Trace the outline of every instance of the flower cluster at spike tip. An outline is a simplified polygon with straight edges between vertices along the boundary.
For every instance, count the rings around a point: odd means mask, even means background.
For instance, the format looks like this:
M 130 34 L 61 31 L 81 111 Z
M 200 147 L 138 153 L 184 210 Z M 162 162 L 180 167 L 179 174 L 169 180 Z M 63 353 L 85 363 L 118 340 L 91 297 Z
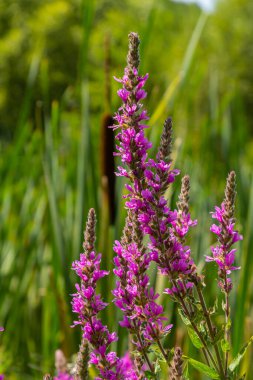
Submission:
M 150 240 L 149 249 L 149 257 L 156 262 L 162 274 L 166 274 L 175 284 L 165 291 L 171 293 L 186 292 L 192 287 L 192 283 L 189 279 L 194 275 L 195 267 L 190 254 L 190 248 L 184 245 L 184 238 L 190 227 L 196 225 L 196 221 L 191 220 L 189 212 L 185 213 L 180 210 L 171 210 L 168 206 L 164 194 L 168 186 L 173 182 L 180 171 L 172 168 L 172 164 L 167 151 L 170 147 L 162 140 L 170 140 L 171 118 L 166 120 L 159 150 L 155 159 L 148 158 L 148 150 L 152 145 L 144 135 L 144 129 L 148 127 L 143 122 L 148 119 L 146 110 L 144 110 L 141 101 L 146 95 L 143 87 L 149 75 L 142 76 L 138 75 L 137 59 L 139 39 L 133 32 L 130 36 L 130 47 L 128 57 L 128 63 L 123 78 L 116 80 L 124 86 L 118 93 L 123 103 L 115 117 L 116 124 L 112 128 L 120 130 L 116 136 L 117 143 L 115 155 L 120 156 L 123 166 L 119 165 L 117 175 L 123 176 L 130 180 L 131 184 L 127 183 L 126 188 L 129 193 L 125 196 L 127 200 L 125 204 L 127 208 L 137 215 L 141 230 L 144 235 L 149 235 Z
M 234 211 L 235 195 L 235 173 L 231 172 L 228 177 L 225 192 L 225 198 L 220 207 L 215 206 L 215 212 L 212 212 L 212 218 L 218 220 L 218 225 L 213 224 L 210 229 L 217 237 L 218 242 L 217 246 L 212 246 L 211 249 L 213 256 L 206 256 L 206 262 L 214 261 L 218 265 L 219 271 L 219 286 L 226 292 L 230 292 L 232 288 L 232 284 L 230 276 L 231 271 L 240 269 L 240 267 L 234 266 L 236 249 L 232 247 L 235 243 L 243 238 L 235 229 Z

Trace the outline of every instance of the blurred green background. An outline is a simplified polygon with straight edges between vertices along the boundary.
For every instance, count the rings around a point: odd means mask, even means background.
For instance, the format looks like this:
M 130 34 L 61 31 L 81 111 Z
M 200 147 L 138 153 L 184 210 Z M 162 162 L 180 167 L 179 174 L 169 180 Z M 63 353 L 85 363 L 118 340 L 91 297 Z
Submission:
M 71 270 L 71 263 L 81 251 L 82 233 L 88 209 L 95 206 L 98 218 L 97 248 L 104 254 L 103 266 L 112 269 L 113 240 L 120 237 L 125 215 L 121 198 L 123 185 L 118 178 L 113 192 L 112 136 L 107 131 L 106 125 L 120 104 L 116 92 L 119 86 L 111 77 L 122 75 L 126 57 L 129 31 L 137 31 L 141 38 L 141 72 L 151 74 L 147 86 L 148 96 L 145 101 L 150 117 L 149 137 L 156 148 L 165 118 L 170 115 L 174 121 L 174 150 L 175 166 L 192 177 L 191 208 L 193 218 L 198 218 L 199 223 L 190 239 L 193 254 L 201 269 L 212 242 L 209 230 L 211 222 L 210 214 L 216 202 L 221 203 L 227 172 L 233 168 L 238 175 L 237 225 L 244 238 L 239 250 L 238 261 L 243 268 L 232 277 L 235 284 L 232 299 L 233 327 L 232 335 L 235 354 L 253 331 L 252 309 L 253 235 L 253 69 L 253 0 L 219 0 L 212 13 L 204 13 L 198 5 L 175 2 L 168 0 L 18 0 L 0 0 L 0 173 L 1 177 L 0 196 L 0 290 L 0 324 L 6 328 L 0 337 L 0 373 L 6 373 L 7 379 L 42 379 L 42 374 L 53 369 L 54 351 L 61 347 L 69 359 L 78 350 L 79 332 L 70 328 L 72 320 L 69 295 L 74 291 L 75 277 Z M 200 359 L 182 329 L 174 307 L 166 297 L 165 302 L 169 317 L 179 327 L 178 332 L 171 335 L 168 345 L 181 344 L 185 353 Z M 208 304 L 213 305 L 216 292 L 216 273 L 212 264 L 206 274 Z M 112 329 L 118 330 L 114 307 L 110 305 L 103 317 Z M 171 208 L 175 205 L 180 185 L 179 177 L 168 195 Z M 103 296 L 110 301 L 114 278 L 109 278 L 103 284 Z M 251 350 L 243 361 L 243 370 L 249 370 L 248 380 L 253 370 Z M 119 352 L 124 352 L 127 337 L 120 328 Z M 152 281 L 158 290 L 165 284 L 151 272 Z M 202 379 L 201 375 L 193 374 L 195 380 Z M 113 216 L 112 203 L 115 207 Z

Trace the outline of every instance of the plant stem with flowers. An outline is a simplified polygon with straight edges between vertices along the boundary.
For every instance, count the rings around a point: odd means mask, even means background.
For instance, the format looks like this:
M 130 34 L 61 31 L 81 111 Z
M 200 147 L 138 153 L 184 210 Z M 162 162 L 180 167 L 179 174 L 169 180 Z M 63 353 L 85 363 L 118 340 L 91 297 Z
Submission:
M 115 124 L 111 127 L 117 131 L 115 156 L 122 160 L 115 175 L 125 177 L 127 193 L 124 197 L 127 216 L 121 240 L 114 243 L 114 274 L 117 278 L 115 288 L 112 292 L 114 297 L 113 303 L 122 311 L 123 319 L 118 323 L 129 331 L 130 353 L 120 359 L 116 353 L 110 351 L 110 344 L 118 339 L 116 333 L 110 333 L 98 317 L 98 313 L 107 306 L 96 292 L 97 282 L 110 273 L 100 268 L 101 256 L 95 252 L 95 211 L 90 210 L 86 227 L 83 251 L 78 260 L 73 263 L 73 268 L 80 279 L 80 284 L 75 285 L 77 291 L 73 296 L 72 307 L 78 318 L 73 325 L 80 325 L 82 332 L 82 342 L 76 364 L 75 380 L 85 380 L 89 378 L 88 365 L 93 364 L 99 373 L 98 379 L 117 380 L 121 379 L 132 380 L 160 379 L 160 362 L 166 364 L 170 380 L 189 380 L 187 373 L 188 363 L 211 379 L 230 380 L 237 380 L 237 368 L 243 356 L 241 353 L 229 363 L 230 336 L 230 312 L 229 297 L 232 287 L 231 272 L 239 268 L 234 265 L 236 250 L 231 246 L 242 238 L 235 229 L 234 211 L 235 199 L 235 173 L 231 172 L 228 177 L 225 193 L 225 199 L 220 208 L 216 207 L 212 217 L 218 221 L 218 225 L 212 225 L 211 230 L 217 235 L 218 245 L 211 248 L 212 256 L 206 256 L 206 262 L 214 261 L 218 266 L 219 287 L 225 296 L 224 309 L 225 317 L 224 340 L 213 321 L 204 296 L 204 276 L 197 271 L 187 239 L 190 228 L 196 226 L 197 221 L 192 219 L 189 210 L 190 179 L 187 175 L 183 177 L 180 195 L 175 211 L 170 208 L 165 197 L 166 190 L 179 174 L 179 170 L 172 168 L 171 152 L 172 132 L 172 122 L 170 118 L 165 120 L 160 144 L 155 158 L 149 158 L 149 150 L 152 145 L 145 136 L 144 132 L 148 118 L 147 112 L 143 107 L 142 101 L 147 95 L 144 88 L 148 75 L 142 76 L 138 74 L 139 62 L 139 36 L 135 33 L 130 33 L 127 63 L 123 77 L 117 80 L 123 87 L 117 92 L 123 103 L 115 116 Z M 184 356 L 180 348 L 165 348 L 164 339 L 173 327 L 167 320 L 163 306 L 157 303 L 159 296 L 150 285 L 149 272 L 151 262 L 164 277 L 165 275 L 169 285 L 164 291 L 179 306 L 179 313 L 186 326 L 193 344 L 203 352 L 206 364 Z
M 167 275 L 173 287 L 165 289 L 165 293 L 169 294 L 172 298 L 180 304 L 183 311 L 201 342 L 203 346 L 203 351 L 208 364 L 212 364 L 219 373 L 221 378 L 225 379 L 227 375 L 227 358 L 223 369 L 221 355 L 216 340 L 216 329 L 213 325 L 203 296 L 202 289 L 204 285 L 204 278 L 198 274 L 189 247 L 185 245 L 185 239 L 190 227 L 196 226 L 196 221 L 191 220 L 188 203 L 189 197 L 189 177 L 185 176 L 182 181 L 182 188 L 177 205 L 178 209 L 174 211 L 170 210 L 163 195 L 167 188 L 174 180 L 179 171 L 171 168 L 170 152 L 171 134 L 171 119 L 166 119 L 159 149 L 155 160 L 148 158 L 148 150 L 152 144 L 144 137 L 144 128 L 148 127 L 143 122 L 148 118 L 141 101 L 146 95 L 143 87 L 147 78 L 147 74 L 143 77 L 138 74 L 139 59 L 138 54 L 139 39 L 135 33 L 130 33 L 129 38 L 129 51 L 127 59 L 127 65 L 123 78 L 118 80 L 124 87 L 117 92 L 123 103 L 115 117 L 116 123 L 112 128 L 121 130 L 115 138 L 118 142 L 116 156 L 120 156 L 123 166 L 119 166 L 117 175 L 123 176 L 131 181 L 131 185 L 125 184 L 128 192 L 126 205 L 127 209 L 137 216 L 142 233 L 149 235 L 152 260 L 156 262 L 161 273 Z M 207 327 L 217 360 L 217 364 L 198 325 L 194 320 L 197 306 L 194 296 L 194 290 L 196 288 L 202 310 L 202 315 Z M 229 310 L 228 297 L 226 297 L 225 315 L 228 321 Z M 228 283 L 226 272 L 224 278 L 225 288 Z
M 116 241 L 114 249 L 118 256 L 114 258 L 115 268 L 114 272 L 118 279 L 116 283 L 116 288 L 113 292 L 115 305 L 123 311 L 124 318 L 120 325 L 127 328 L 138 340 L 132 342 L 139 352 L 143 354 L 144 358 L 152 373 L 155 370 L 150 362 L 147 353 L 152 341 L 156 342 L 165 360 L 169 361 L 160 341 L 160 339 L 170 332 L 172 325 L 163 326 L 163 323 L 167 318 L 163 316 L 163 307 L 155 302 L 159 295 L 154 293 L 153 288 L 148 288 L 149 278 L 146 272 L 152 259 L 152 257 L 142 244 L 143 236 L 139 226 L 139 222 L 135 215 L 129 210 L 126 224 L 121 242 Z
M 235 224 L 234 213 L 235 208 L 236 186 L 236 182 L 235 180 L 236 176 L 234 171 L 231 171 L 228 176 L 225 192 L 225 198 L 220 208 L 216 206 L 216 210 L 211 216 L 218 221 L 219 225 L 214 224 L 210 227 L 212 232 L 217 235 L 218 243 L 217 247 L 212 247 L 213 257 L 207 256 L 205 261 L 214 261 L 218 266 L 218 272 L 219 282 L 218 284 L 225 296 L 225 301 L 223 306 L 225 314 L 225 341 L 227 348 L 225 352 L 225 376 L 228 376 L 229 341 L 230 337 L 230 330 L 231 326 L 230 315 L 229 296 L 233 286 L 230 276 L 231 272 L 241 268 L 234 265 L 236 249 L 235 248 L 231 249 L 234 243 L 235 243 L 243 238 L 234 228 Z
M 109 274 L 107 271 L 100 269 L 101 255 L 96 253 L 95 248 L 95 212 L 92 208 L 89 213 L 85 233 L 85 238 L 83 246 L 85 252 L 80 255 L 80 259 L 73 263 L 73 268 L 81 280 L 81 285 L 76 284 L 77 293 L 73 294 L 72 307 L 74 313 L 77 313 L 78 319 L 74 321 L 74 325 L 81 325 L 83 336 L 89 343 L 91 350 L 89 363 L 94 364 L 98 370 L 101 377 L 97 377 L 97 380 L 107 379 L 110 380 L 119 380 L 125 377 L 129 380 L 134 380 L 138 378 L 135 372 L 132 368 L 128 369 L 123 360 L 117 357 L 116 353 L 112 351 L 108 351 L 111 343 L 117 340 L 117 335 L 108 331 L 107 327 L 102 324 L 101 320 L 97 318 L 97 314 L 108 305 L 102 301 L 100 295 L 96 294 L 96 285 L 98 280 Z M 84 359 L 88 362 L 88 357 Z
M 158 266 L 162 273 L 168 275 L 173 288 L 164 290 L 176 299 L 181 305 L 184 312 L 191 321 L 191 315 L 187 305 L 187 296 L 194 285 L 192 278 L 197 279 L 196 272 L 196 267 L 190 255 L 190 248 L 184 245 L 185 236 L 191 226 L 196 225 L 196 221 L 192 221 L 187 210 L 187 201 L 184 197 L 188 191 L 189 177 L 184 177 L 181 197 L 178 205 L 180 210 L 171 212 L 163 195 L 169 184 L 173 182 L 179 171 L 171 168 L 170 152 L 171 148 L 171 119 L 165 120 L 164 129 L 156 159 L 147 159 L 147 151 L 152 145 L 144 136 L 144 130 L 147 126 L 142 121 L 147 119 L 147 113 L 139 101 L 147 95 L 143 89 L 147 76 L 142 77 L 138 75 L 138 52 L 139 40 L 137 35 L 133 33 L 129 35 L 129 52 L 124 77 L 116 80 L 123 84 L 123 88 L 117 92 L 124 102 L 115 117 L 117 124 L 112 127 L 121 129 L 116 138 L 119 142 L 116 155 L 120 156 L 122 162 L 126 168 L 119 166 L 117 174 L 129 178 L 133 186 L 127 185 L 130 200 L 126 202 L 126 207 L 137 215 L 143 233 L 150 235 L 152 259 L 157 262 Z M 213 357 L 195 323 L 192 321 L 192 326 L 203 343 L 205 356 L 209 355 L 211 360 L 215 364 Z

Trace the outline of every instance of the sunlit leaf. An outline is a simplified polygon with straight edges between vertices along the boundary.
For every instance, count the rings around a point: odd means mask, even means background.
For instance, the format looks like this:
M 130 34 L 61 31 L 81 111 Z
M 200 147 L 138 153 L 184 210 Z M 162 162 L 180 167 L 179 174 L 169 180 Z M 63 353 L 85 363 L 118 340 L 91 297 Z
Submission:
M 196 369 L 207 376 L 208 376 L 212 379 L 220 379 L 220 377 L 218 373 L 212 368 L 201 362 L 197 361 L 194 359 L 191 358 L 188 360 L 191 365 Z
M 230 363 L 229 368 L 229 370 L 233 373 L 236 369 L 238 367 L 247 351 L 248 348 L 251 344 L 253 340 L 253 335 L 250 339 L 243 347 L 239 352 L 234 360 Z
M 195 333 L 194 329 L 189 326 L 188 325 L 187 329 L 189 336 L 194 346 L 199 349 L 204 347 L 204 346 L 196 332 Z

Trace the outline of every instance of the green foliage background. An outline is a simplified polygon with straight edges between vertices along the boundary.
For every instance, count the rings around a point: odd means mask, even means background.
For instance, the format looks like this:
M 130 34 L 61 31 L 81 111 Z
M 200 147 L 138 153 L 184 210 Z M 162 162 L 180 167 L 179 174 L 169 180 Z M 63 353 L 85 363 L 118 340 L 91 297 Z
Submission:
M 233 345 L 235 354 L 252 332 L 253 210 L 253 120 L 252 116 L 253 102 L 253 2 L 249 0 L 221 0 L 212 14 L 204 15 L 197 5 L 176 3 L 168 0 L 96 0 L 0 0 L 0 152 L 1 194 L 0 323 L 5 329 L 0 338 L 0 370 L 7 374 L 7 379 L 40 379 L 44 373 L 53 369 L 54 350 L 61 347 L 69 358 L 78 350 L 79 334 L 70 328 L 72 317 L 69 303 L 75 279 L 69 267 L 81 250 L 82 232 L 88 209 L 95 206 L 98 217 L 98 248 L 104 255 L 104 267 L 112 269 L 112 241 L 120 236 L 124 220 L 121 199 L 123 184 L 117 179 L 115 201 L 118 205 L 115 224 L 109 224 L 109 194 L 101 168 L 102 152 L 112 153 L 103 146 L 103 117 L 116 111 L 119 101 L 116 94 L 119 85 L 109 78 L 122 75 L 127 49 L 127 36 L 130 30 L 138 32 L 141 37 L 141 73 L 149 72 L 147 107 L 149 112 L 151 128 L 149 134 L 155 150 L 165 117 L 172 115 L 174 122 L 174 148 L 175 166 L 191 176 L 192 187 L 191 200 L 192 215 L 199 220 L 198 226 L 192 234 L 190 241 L 194 255 L 202 269 L 211 241 L 209 226 L 211 222 L 209 213 L 217 202 L 221 203 L 226 175 L 230 169 L 236 169 L 238 185 L 237 213 L 239 230 L 245 235 L 237 257 L 242 269 L 234 275 L 233 308 Z M 168 345 L 181 344 L 185 352 L 200 360 L 180 325 L 175 308 L 167 299 L 163 299 L 170 319 L 179 327 L 178 334 L 171 335 Z M 216 292 L 216 273 L 212 265 L 206 275 L 208 305 L 213 305 Z M 103 317 L 112 329 L 118 329 L 115 311 L 111 304 Z M 111 300 L 112 277 L 103 283 L 102 291 L 105 298 Z M 168 195 L 172 208 L 175 203 L 180 184 L 179 178 Z M 242 371 L 253 372 L 251 352 L 243 362 Z M 166 284 L 152 272 L 152 280 L 158 291 Z M 122 343 L 117 347 L 122 354 L 127 344 L 123 330 L 118 330 Z M 195 372 L 194 379 L 201 379 Z

